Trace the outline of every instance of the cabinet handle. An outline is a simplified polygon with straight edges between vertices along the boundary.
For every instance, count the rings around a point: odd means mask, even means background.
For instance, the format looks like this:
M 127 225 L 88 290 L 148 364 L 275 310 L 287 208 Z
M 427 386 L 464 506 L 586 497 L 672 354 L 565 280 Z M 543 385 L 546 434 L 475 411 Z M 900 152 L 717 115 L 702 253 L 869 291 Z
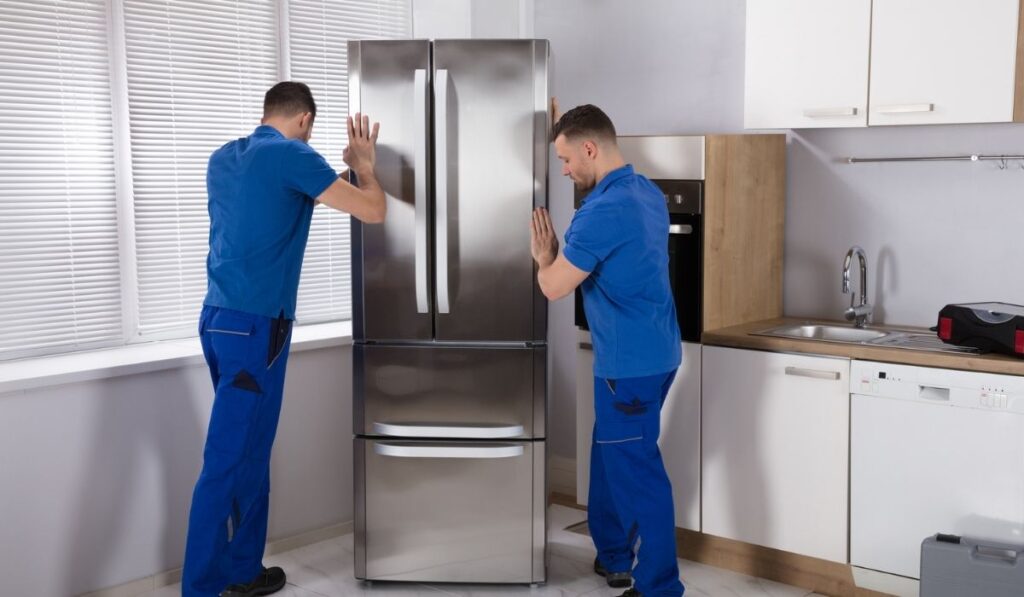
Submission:
M 921 113 L 934 112 L 934 104 L 930 103 L 923 103 L 921 104 L 904 104 L 880 106 L 876 108 L 876 112 L 883 114 Z
M 840 372 L 834 371 L 819 370 L 787 366 L 785 369 L 785 374 L 788 375 L 806 377 L 829 380 L 840 380 Z
M 858 114 L 858 107 L 830 107 L 828 108 L 808 108 L 803 110 L 803 116 L 810 118 L 826 118 L 831 117 L 854 116 Z
M 593 349 L 592 343 L 582 342 L 579 343 L 579 348 L 583 350 L 585 350 L 592 351 Z

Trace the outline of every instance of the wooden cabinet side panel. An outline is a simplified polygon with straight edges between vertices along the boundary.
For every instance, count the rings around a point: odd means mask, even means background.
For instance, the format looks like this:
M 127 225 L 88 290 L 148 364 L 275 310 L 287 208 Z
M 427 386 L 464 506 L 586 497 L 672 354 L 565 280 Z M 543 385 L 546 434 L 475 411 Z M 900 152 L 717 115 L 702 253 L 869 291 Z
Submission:
M 703 327 L 704 331 L 782 316 L 782 294 L 783 249 L 786 187 L 786 135 L 772 135 L 716 135 L 707 137 L 704 219 L 704 268 Z

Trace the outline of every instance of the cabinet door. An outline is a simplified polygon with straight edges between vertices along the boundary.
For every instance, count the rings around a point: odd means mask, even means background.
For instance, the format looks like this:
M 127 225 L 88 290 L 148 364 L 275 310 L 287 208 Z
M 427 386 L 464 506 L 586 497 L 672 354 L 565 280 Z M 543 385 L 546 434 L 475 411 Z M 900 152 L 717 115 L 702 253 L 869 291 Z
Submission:
M 880 125 L 991 122 L 1012 122 L 1019 0 L 987 0 L 983 2 L 965 2 L 961 0 L 874 0 L 872 20 L 870 110 L 869 125 Z
M 683 360 L 667 396 L 661 415 L 661 430 L 659 444 L 665 466 L 672 485 L 676 527 L 700 531 L 700 453 L 701 363 L 702 345 L 693 343 L 683 343 Z M 582 505 L 588 505 L 591 439 L 594 420 L 593 397 L 593 352 L 589 347 L 590 335 L 580 331 L 580 347 L 578 351 L 577 376 L 577 502 Z
M 704 533 L 838 562 L 847 562 L 849 393 L 849 360 L 712 347 L 703 350 L 702 409 L 702 529 Z
M 748 0 L 746 20 L 745 128 L 863 127 L 867 124 L 868 69 L 871 11 L 871 0 L 824 1 L 820 0 Z
M 700 452 L 701 414 L 701 367 L 702 345 L 693 343 L 683 343 L 683 360 L 667 396 L 661 415 L 661 428 L 659 446 L 672 487 L 675 510 L 675 526 L 700 532 Z

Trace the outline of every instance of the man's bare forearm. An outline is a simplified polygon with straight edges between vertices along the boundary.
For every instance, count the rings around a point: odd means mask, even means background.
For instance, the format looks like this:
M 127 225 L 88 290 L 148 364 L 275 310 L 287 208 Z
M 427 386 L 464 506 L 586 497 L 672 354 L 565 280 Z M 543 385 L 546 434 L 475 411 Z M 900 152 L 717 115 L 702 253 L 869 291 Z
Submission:
M 375 217 L 370 218 L 378 222 L 383 221 L 386 214 L 386 196 L 376 177 L 372 167 L 366 167 L 355 170 L 357 186 L 362 193 L 364 198 L 370 205 L 370 211 Z

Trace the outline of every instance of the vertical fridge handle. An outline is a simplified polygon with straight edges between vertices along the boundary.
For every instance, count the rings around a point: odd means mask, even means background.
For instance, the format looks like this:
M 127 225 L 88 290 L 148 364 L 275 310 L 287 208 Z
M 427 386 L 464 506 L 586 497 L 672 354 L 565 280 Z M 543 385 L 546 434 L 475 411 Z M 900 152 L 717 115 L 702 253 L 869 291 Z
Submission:
M 447 153 L 448 95 L 449 74 L 447 69 L 437 69 L 435 77 L 435 133 L 436 143 L 435 160 L 436 216 L 436 252 L 437 258 L 436 273 L 438 312 L 442 314 L 450 313 L 448 277 L 449 273 L 448 240 L 448 157 Z
M 429 312 L 427 288 L 427 261 L 429 249 L 427 245 L 427 134 L 427 74 L 425 69 L 416 69 L 414 75 L 414 122 L 415 138 L 414 161 L 415 257 L 415 284 L 417 313 L 424 314 Z

